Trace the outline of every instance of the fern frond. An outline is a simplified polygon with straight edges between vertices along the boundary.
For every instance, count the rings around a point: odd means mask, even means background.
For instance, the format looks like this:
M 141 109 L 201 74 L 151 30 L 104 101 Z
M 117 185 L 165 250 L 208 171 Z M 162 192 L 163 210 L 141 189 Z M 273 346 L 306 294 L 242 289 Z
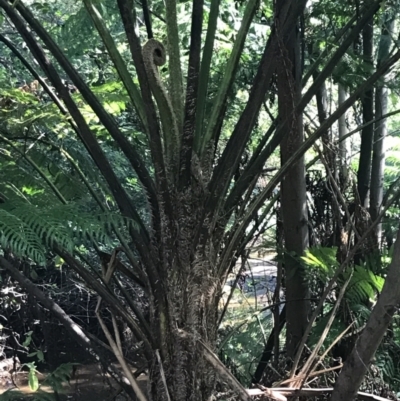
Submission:
M 356 266 L 351 280 L 347 289 L 346 298 L 353 304 L 357 304 L 361 303 L 370 299 L 374 299 L 377 292 L 381 292 L 384 282 L 384 278 L 376 275 L 370 270 L 361 266 Z
M 27 257 L 41 265 L 45 264 L 46 252 L 51 251 L 56 244 L 69 252 L 73 252 L 75 247 L 95 242 L 107 246 L 116 246 L 116 240 L 113 234 L 113 229 L 123 233 L 132 228 L 136 227 L 134 222 L 116 213 L 90 213 L 83 211 L 78 204 L 73 204 L 49 206 L 36 206 L 26 202 L 16 201 L 0 204 L 0 245 L 5 249 L 9 249 L 20 257 Z
M 337 248 L 335 247 L 324 247 L 316 246 L 312 247 L 306 251 L 304 256 L 301 258 L 306 267 L 305 271 L 308 276 L 312 276 L 314 273 L 319 279 L 324 280 L 329 279 L 333 275 L 335 271 L 338 266 L 338 262 L 336 258 Z
M 4 209 L 0 209 L 0 246 L 5 249 L 9 249 L 17 255 L 21 257 L 27 256 L 39 264 L 44 264 L 45 260 L 45 249 L 39 240 L 37 235 L 33 229 L 27 225 L 18 217 Z
M 378 352 L 376 356 L 376 360 L 375 364 L 378 368 L 385 381 L 391 383 L 396 376 L 396 370 L 394 362 L 392 357 L 388 351 L 386 350 L 380 350 L 380 352 Z

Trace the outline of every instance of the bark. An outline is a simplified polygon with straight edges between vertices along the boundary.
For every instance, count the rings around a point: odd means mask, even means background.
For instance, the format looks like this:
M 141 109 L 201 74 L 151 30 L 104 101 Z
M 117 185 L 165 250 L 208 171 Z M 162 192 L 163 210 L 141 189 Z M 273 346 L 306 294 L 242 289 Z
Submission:
M 308 244 L 307 209 L 304 159 L 302 156 L 289 170 L 281 184 L 281 199 L 285 248 L 286 252 L 284 260 L 287 304 L 286 316 L 287 326 L 286 337 L 287 353 L 289 358 L 294 357 L 298 345 L 303 335 L 307 325 L 309 309 L 308 297 L 308 291 L 304 278 L 301 265 L 297 258 L 301 256 Z M 281 43 L 280 66 L 277 71 L 278 79 L 278 99 L 279 113 L 281 117 L 282 125 L 288 133 L 281 143 L 281 160 L 282 166 L 293 153 L 303 142 L 302 113 L 295 113 L 295 107 L 301 95 L 301 73 L 300 44 L 298 26 Z M 280 7 L 280 1 L 276 6 Z
M 335 385 L 334 391 L 330 401 L 353 400 L 355 397 L 371 361 L 383 337 L 400 302 L 400 229 L 397 236 L 392 260 L 388 272 L 382 292 L 378 299 L 377 303 L 371 314 L 366 326 L 356 343 L 350 355 L 346 361 Z
M 360 204 L 365 207 L 368 199 L 368 195 L 370 183 L 371 171 L 372 150 L 373 134 L 373 124 L 364 127 L 361 134 L 361 138 L 360 157 L 357 177 L 358 181 L 358 192 L 360 200 Z M 370 19 L 363 30 L 363 52 L 364 64 L 366 71 L 371 71 L 373 67 L 373 19 Z M 373 87 L 365 92 L 362 100 L 363 120 L 363 124 L 366 124 L 374 119 Z
M 383 197 L 384 165 L 385 167 L 385 139 L 387 132 L 387 119 L 382 119 L 375 123 L 372 164 L 371 179 L 370 206 L 370 212 L 372 220 L 376 219 L 380 213 Z M 383 26 L 378 50 L 378 59 L 377 63 L 378 67 L 384 61 L 388 58 L 394 26 L 394 20 L 392 16 L 391 19 L 387 19 L 385 25 Z M 388 105 L 388 90 L 384 82 L 377 85 L 375 97 L 375 119 L 379 119 L 387 113 Z M 381 242 L 382 230 L 382 224 L 380 221 L 375 230 L 376 235 L 379 244 Z
M 219 297 L 222 292 L 221 285 L 216 279 L 220 275 L 216 250 L 212 246 L 214 238 L 210 234 L 204 247 L 194 247 L 193 239 L 199 225 L 204 203 L 203 189 L 200 182 L 192 180 L 189 187 L 174 197 L 174 209 L 164 211 L 176 218 L 175 223 L 179 228 L 177 237 L 172 237 L 167 231 L 161 232 L 162 243 L 156 244 L 161 255 L 157 279 L 164 297 L 162 309 L 152 293 L 150 296 L 150 332 L 158 341 L 152 344 L 154 354 L 148 356 L 149 376 L 149 398 L 154 401 L 165 401 L 169 398 L 174 401 L 205 401 L 209 399 L 214 388 L 216 373 L 199 346 L 200 339 L 211 351 L 215 350 L 217 336 L 218 306 Z M 182 337 L 181 332 L 188 333 Z M 155 356 L 159 351 L 159 359 Z

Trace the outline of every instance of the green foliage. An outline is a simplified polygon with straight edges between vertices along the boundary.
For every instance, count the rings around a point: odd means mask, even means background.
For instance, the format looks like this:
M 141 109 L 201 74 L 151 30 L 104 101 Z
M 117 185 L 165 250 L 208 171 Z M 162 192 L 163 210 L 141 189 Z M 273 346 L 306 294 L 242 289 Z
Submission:
M 57 367 L 53 372 L 49 373 L 43 381 L 39 384 L 36 367 L 34 363 L 24 364 L 29 369 L 28 376 L 28 383 L 30 390 L 34 392 L 33 401 L 54 401 L 57 399 L 54 394 L 62 390 L 64 384 L 69 382 L 73 373 L 73 367 L 78 364 L 72 363 L 64 363 Z M 0 395 L 0 401 L 11 401 L 27 397 L 24 393 L 15 389 L 9 389 Z M 48 386 L 54 391 L 54 393 L 50 393 L 43 390 L 42 388 Z
M 308 340 L 308 346 L 312 348 L 318 342 L 322 335 L 325 329 L 329 319 L 332 308 L 327 305 L 324 309 L 323 315 L 318 319 L 314 325 L 312 332 Z M 333 343 L 333 341 L 347 328 L 343 321 L 340 317 L 336 317 L 333 324 L 330 329 L 326 338 L 323 349 Z
M 19 398 L 16 397 L 21 397 L 21 399 L 24 395 L 21 391 L 17 391 L 13 389 L 8 389 L 0 395 L 0 401 L 14 401 Z
M 264 349 L 264 346 L 273 325 L 271 312 L 263 314 L 256 313 L 251 318 L 237 324 L 233 327 L 226 327 L 221 340 L 221 344 L 219 349 L 221 358 L 239 380 L 246 386 L 250 381 L 259 361 L 261 355 Z
M 394 316 L 391 325 L 382 342 L 376 354 L 373 364 L 378 368 L 374 370 L 384 382 L 389 384 L 391 389 L 396 392 L 398 397 L 400 394 L 400 325 L 399 316 Z
M 394 383 L 395 381 L 399 381 L 399 369 L 395 366 L 395 362 L 391 354 L 388 350 L 380 349 L 377 354 L 375 363 L 374 363 L 377 367 L 380 374 L 382 380 L 383 380 L 387 383 Z M 399 385 L 397 382 L 397 387 Z
M 337 257 L 336 259 L 337 247 L 313 247 L 307 250 L 306 249 L 304 256 L 301 257 L 304 263 L 312 269 L 308 269 L 308 273 L 313 274 L 315 273 L 321 280 L 331 278 L 335 270 L 338 266 Z
M 134 227 L 134 222 L 115 213 L 94 213 L 86 212 L 75 204 L 46 206 L 42 205 L 36 206 L 26 202 L 19 201 L 5 203 L 0 205 L 0 244 L 3 249 L 8 249 L 21 257 L 27 257 L 39 264 L 45 264 L 47 251 L 57 245 L 72 253 L 76 246 L 87 240 L 107 244 L 112 244 L 110 234 L 114 229 L 123 230 Z
M 29 368 L 28 377 L 28 383 L 30 390 L 36 392 L 39 388 L 39 380 L 37 374 L 36 365 L 33 363 L 28 363 L 24 365 Z
M 380 261 L 376 261 L 376 255 L 370 255 L 366 260 L 362 266 L 354 266 L 354 271 L 348 268 L 338 279 L 339 286 L 346 282 L 350 274 L 352 276 L 345 295 L 345 299 L 349 301 L 353 306 L 375 298 L 376 294 L 381 291 L 384 283 L 384 279 L 381 275 L 384 271 L 380 268 L 381 264 Z M 332 277 L 339 266 L 336 256 L 337 248 L 333 247 L 313 247 L 306 251 L 302 259 L 306 267 L 306 273 L 307 277 L 310 282 L 317 280 L 320 283 L 324 283 Z M 384 264 L 388 264 L 387 259 Z
M 366 301 L 375 299 L 377 293 L 380 293 L 383 287 L 384 282 L 384 278 L 377 275 L 373 273 L 370 269 L 360 266 L 355 266 L 354 272 L 347 289 L 346 295 L 346 299 L 353 305 L 359 304 Z M 343 282 L 347 279 L 346 278 L 350 273 L 346 274 L 348 275 L 344 275 Z
M 383 258 L 383 262 L 377 259 L 376 255 L 372 255 L 365 260 L 362 266 L 349 267 L 344 273 L 339 276 L 337 283 L 337 288 L 333 290 L 328 299 L 330 302 L 325 305 L 323 310 L 323 314 L 317 321 L 309 340 L 310 345 L 315 344 L 321 336 L 329 319 L 338 291 L 351 275 L 351 278 L 337 315 L 331 328 L 326 340 L 325 345 L 331 344 L 337 337 L 341 333 L 346 329 L 351 321 L 356 322 L 354 329 L 361 328 L 369 318 L 370 312 L 370 303 L 375 301 L 376 297 L 382 290 L 384 283 L 384 279 L 383 275 L 387 266 L 388 262 L 387 258 Z M 320 293 L 324 289 L 327 282 L 334 274 L 339 265 L 336 256 L 337 249 L 325 247 L 312 247 L 307 251 L 302 259 L 305 266 L 305 273 L 313 293 Z M 348 310 L 350 310 L 352 316 L 349 321 Z
M 52 372 L 48 374 L 46 378 L 41 385 L 49 385 L 54 391 L 58 392 L 62 389 L 63 385 L 70 380 L 73 373 L 73 368 L 79 364 L 73 363 L 64 363 L 59 366 Z
M 98 206 L 90 196 L 98 193 L 106 206 L 114 206 L 111 194 L 97 168 L 89 159 L 88 153 L 54 105 L 14 88 L 15 81 L 23 81 L 28 75 L 4 51 L 0 68 L 0 80 L 5 88 L 1 95 L 12 100 L 11 107 L 0 110 L 0 120 L 3 138 L 0 151 L 0 196 L 10 200 L 0 205 L 0 246 L 22 257 L 27 257 L 39 264 L 45 264 L 47 256 L 54 246 L 61 246 L 70 252 L 87 248 L 95 242 L 101 244 L 112 244 L 115 239 L 111 232 L 118 230 L 125 234 L 135 224 L 116 213 L 97 213 Z M 92 87 L 94 94 L 116 121 L 122 132 L 135 145 L 151 175 L 153 174 L 148 139 L 141 130 L 140 125 L 118 76 L 83 4 L 72 0 L 57 3 L 40 0 L 28 5 L 81 75 Z M 239 61 L 233 84 L 226 88 L 228 99 L 215 154 L 220 154 L 229 138 L 247 99 L 273 20 L 273 1 L 261 2 L 251 25 L 242 50 L 238 56 Z M 340 42 L 335 36 L 354 12 L 354 6 L 348 2 L 322 0 L 309 5 L 303 21 L 304 64 L 307 69 L 321 52 L 328 49 L 327 55 L 331 54 Z M 342 303 L 352 311 L 359 327 L 368 317 L 370 309 L 366 305 L 382 290 L 384 273 L 381 263 L 374 265 L 368 261 L 361 266 L 352 266 L 340 276 L 316 325 L 311 342 L 318 338 L 325 325 L 342 284 L 353 274 Z M 248 1 L 220 1 L 219 17 L 204 115 L 201 122 L 206 128 L 215 105 L 213 101 L 230 67 L 227 63 Z M 242 382 L 247 382 L 261 353 L 266 336 L 271 328 L 270 314 L 261 318 L 256 316 L 234 327 L 224 339 L 221 352 Z M 91 107 L 87 105 L 80 94 L 75 94 L 74 99 L 120 181 L 146 225 L 149 212 L 146 195 L 134 196 L 142 190 L 132 168 Z M 335 248 L 314 247 L 303 256 L 305 274 L 313 294 L 319 294 L 338 267 Z M 132 80 L 137 83 L 136 71 L 133 67 L 116 2 L 109 0 L 94 0 L 132 76 Z M 352 90 L 371 73 L 359 53 L 350 50 L 337 64 L 335 71 L 329 78 L 334 83 L 339 81 Z M 252 151 L 277 115 L 276 82 L 273 82 L 269 95 L 270 111 L 265 104 L 258 118 L 243 161 L 238 170 L 242 170 Z M 177 3 L 177 21 L 182 55 L 180 62 L 186 72 L 188 57 L 187 50 L 191 41 L 190 31 L 192 2 Z M 165 3 L 153 0 L 150 4 L 154 37 L 166 41 Z M 54 389 L 59 388 L 57 384 L 68 379 L 70 366 L 62 366 L 47 378 Z M 348 325 L 342 308 L 329 335 L 328 342 L 333 340 Z M 395 371 L 392 354 L 381 352 L 393 361 L 382 368 L 383 376 L 394 379 Z M 84 180 L 62 155 L 66 149 L 88 182 Z M 399 210 L 397 204 L 389 212 L 391 230 L 398 221 Z M 398 162 L 390 159 L 388 163 L 393 167 L 388 175 L 393 182 L 398 174 Z M 34 367 L 29 372 L 30 386 L 36 390 L 39 386 Z M 143 17 L 140 13 L 138 31 L 143 44 L 145 37 Z M 272 156 L 265 165 L 275 167 L 279 157 Z M 160 71 L 163 80 L 167 81 L 169 72 L 167 66 Z M 41 360 L 44 355 L 38 350 L 29 355 Z M 334 107 L 336 93 L 333 85 L 331 91 L 331 102 Z M 205 21 L 207 21 L 209 3 L 205 2 Z M 59 199 L 65 200 L 68 205 L 59 205 Z M 7 63 L 13 66 L 11 73 L 7 71 Z M 319 71 L 323 68 L 325 60 L 321 60 Z M 275 237 L 271 248 L 276 249 Z M 26 346 L 31 341 L 28 333 Z M 315 53 L 307 48 L 317 48 Z M 136 2 L 137 12 L 141 3 Z M 19 38 L 21 47 L 26 45 Z M 93 190 L 88 196 L 88 187 Z

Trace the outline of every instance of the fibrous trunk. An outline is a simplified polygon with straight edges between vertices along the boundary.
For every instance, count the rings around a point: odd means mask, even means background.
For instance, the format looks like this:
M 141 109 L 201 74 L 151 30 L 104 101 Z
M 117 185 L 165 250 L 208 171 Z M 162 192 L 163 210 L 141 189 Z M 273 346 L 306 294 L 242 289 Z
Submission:
M 166 302 L 165 308 L 166 316 L 160 319 L 156 302 L 152 304 L 152 323 L 154 332 L 160 332 L 159 359 L 154 356 L 150 362 L 149 391 L 152 401 L 168 400 L 167 391 L 171 401 L 208 400 L 214 387 L 215 379 L 214 371 L 205 360 L 198 340 L 204 342 L 211 350 L 215 348 L 216 341 L 220 284 L 217 278 L 217 258 L 212 246 L 212 236 L 204 232 L 210 239 L 203 241 L 196 241 L 196 231 L 198 227 L 198 218 L 201 214 L 202 198 L 194 188 L 188 188 L 185 193 L 179 193 L 174 201 L 175 209 L 167 212 L 173 214 L 179 228 L 173 240 L 164 240 L 159 247 L 163 269 L 163 286 Z M 196 243 L 205 243 L 202 247 Z

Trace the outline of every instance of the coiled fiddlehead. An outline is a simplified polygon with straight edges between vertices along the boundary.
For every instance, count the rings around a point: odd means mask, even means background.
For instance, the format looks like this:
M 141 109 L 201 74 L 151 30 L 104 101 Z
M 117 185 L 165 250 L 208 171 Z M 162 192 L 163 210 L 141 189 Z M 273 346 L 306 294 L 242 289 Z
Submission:
M 142 51 L 144 63 L 150 86 L 158 107 L 162 125 L 164 149 L 170 171 L 177 171 L 179 159 L 180 141 L 179 131 L 175 114 L 168 94 L 160 78 L 158 67 L 164 65 L 166 61 L 166 52 L 162 43 L 155 39 L 149 39 L 143 46 Z

